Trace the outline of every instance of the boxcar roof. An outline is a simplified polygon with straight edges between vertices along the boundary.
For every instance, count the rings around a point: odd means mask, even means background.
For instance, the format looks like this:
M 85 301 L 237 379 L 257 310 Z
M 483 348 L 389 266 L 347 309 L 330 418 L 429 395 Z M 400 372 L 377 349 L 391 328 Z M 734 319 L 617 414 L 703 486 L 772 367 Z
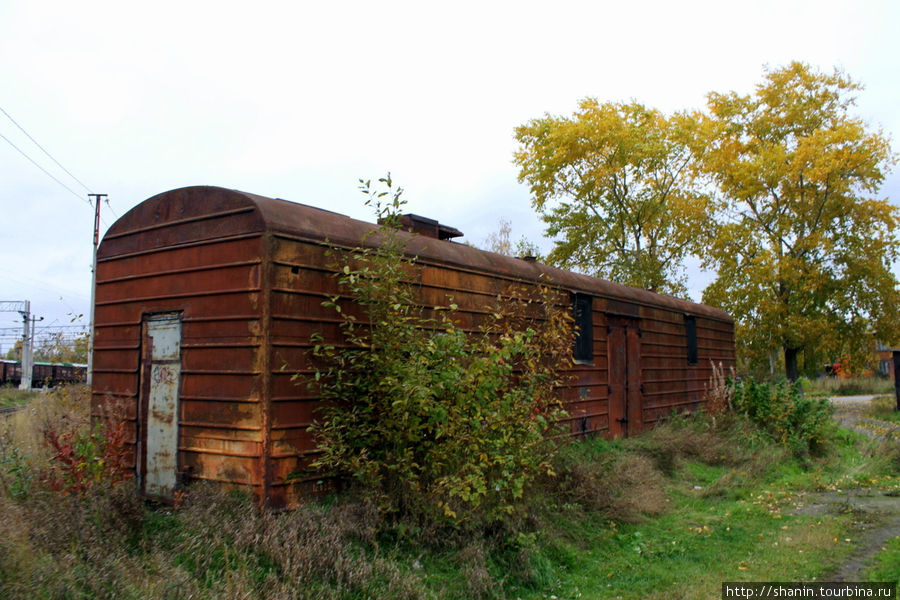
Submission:
M 154 233 L 173 226 L 183 233 L 191 229 L 203 239 L 213 239 L 219 235 L 271 232 L 293 238 L 345 247 L 358 247 L 365 235 L 375 229 L 375 225 L 326 210 L 293 202 L 218 187 L 194 186 L 169 191 L 155 196 L 134 207 L 110 227 L 98 252 L 98 261 L 125 254 L 145 252 L 179 245 L 178 238 Z M 500 276 L 535 281 L 542 276 L 554 284 L 573 291 L 589 293 L 595 296 L 702 316 L 731 323 L 733 319 L 724 311 L 703 305 L 548 266 L 540 263 L 502 255 L 458 243 L 409 234 L 408 252 L 424 263 L 432 262 L 450 264 L 460 268 L 492 273 Z M 217 226 L 218 220 L 241 214 L 244 218 L 241 233 Z M 367 246 L 378 243 L 378 235 L 366 238 Z M 198 242 L 198 236 L 177 237 Z

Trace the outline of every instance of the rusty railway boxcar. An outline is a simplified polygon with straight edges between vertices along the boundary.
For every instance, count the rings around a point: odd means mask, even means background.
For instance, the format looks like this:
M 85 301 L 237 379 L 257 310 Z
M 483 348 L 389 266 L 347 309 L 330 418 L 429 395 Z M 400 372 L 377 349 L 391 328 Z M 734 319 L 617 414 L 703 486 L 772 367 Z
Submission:
M 318 208 L 216 187 L 191 187 L 158 194 L 135 207 L 110 227 L 98 251 L 92 408 L 95 418 L 121 414 L 129 421 L 132 462 L 140 489 L 149 496 L 169 499 L 184 479 L 210 480 L 243 487 L 274 507 L 295 504 L 305 485 L 291 476 L 305 468 L 316 447 L 308 431 L 319 401 L 303 386 L 292 380 L 292 373 L 311 373 L 306 356 L 314 331 L 333 342 L 340 342 L 339 318 L 321 302 L 339 291 L 326 252 L 333 247 L 355 248 L 375 226 Z M 418 258 L 422 304 L 436 306 L 452 294 L 461 318 L 475 324 L 487 305 L 511 285 L 547 280 L 570 295 L 580 334 L 570 386 L 562 391 L 573 434 L 617 437 L 637 433 L 672 411 L 692 410 L 701 403 L 711 363 L 734 364 L 733 321 L 721 310 L 549 267 L 534 261 L 502 256 L 443 239 L 460 233 L 430 220 L 412 216 L 405 223 L 421 235 L 409 236 L 408 252 Z

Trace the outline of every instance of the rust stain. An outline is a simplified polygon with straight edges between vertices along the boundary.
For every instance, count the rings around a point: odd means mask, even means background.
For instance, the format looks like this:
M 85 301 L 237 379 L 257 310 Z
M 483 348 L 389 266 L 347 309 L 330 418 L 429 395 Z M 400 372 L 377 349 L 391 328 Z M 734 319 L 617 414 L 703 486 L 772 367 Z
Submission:
M 173 416 L 172 412 L 168 411 L 152 410 L 151 414 L 158 423 L 171 425 L 173 422 Z

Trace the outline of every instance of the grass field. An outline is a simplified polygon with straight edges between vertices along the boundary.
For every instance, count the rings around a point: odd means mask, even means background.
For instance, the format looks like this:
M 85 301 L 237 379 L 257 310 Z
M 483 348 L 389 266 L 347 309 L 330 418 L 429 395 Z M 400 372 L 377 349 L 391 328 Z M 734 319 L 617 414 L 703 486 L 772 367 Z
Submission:
M 900 411 L 897 410 L 897 401 L 895 395 L 879 397 L 874 400 L 868 415 L 877 419 L 900 424 Z
M 193 487 L 178 510 L 138 500 L 129 481 L 117 486 L 98 483 L 82 494 L 60 494 L 46 488 L 52 453 L 40 444 L 41 430 L 49 423 L 69 422 L 85 431 L 87 394 L 77 390 L 35 397 L 33 410 L 11 416 L 0 434 L 0 596 L 7 598 L 435 598 L 439 599 L 498 598 L 542 599 L 547 598 L 718 598 L 721 581 L 781 581 L 822 579 L 858 548 L 860 527 L 869 517 L 849 509 L 814 515 L 804 511 L 815 495 L 863 487 L 900 494 L 900 449 L 839 431 L 814 455 L 797 455 L 769 442 L 741 419 L 677 419 L 645 435 L 621 441 L 589 440 L 567 446 L 556 462 L 556 474 L 531 491 L 528 502 L 503 525 L 484 530 L 452 530 L 385 516 L 352 494 L 286 512 L 259 511 L 248 497 L 199 485 Z M 896 577 L 900 548 L 896 539 L 886 545 L 866 575 L 872 580 Z
M 814 396 L 843 396 L 889 394 L 894 393 L 894 384 L 891 379 L 882 377 L 855 377 L 842 379 L 826 377 L 821 377 L 813 379 L 803 379 L 803 388 L 805 393 Z
M 0 386 L 0 408 L 3 408 L 22 405 L 26 403 L 37 394 L 37 392 L 20 390 L 16 388 L 8 386 Z
M 900 581 L 900 537 L 896 537 L 887 543 L 883 550 L 875 559 L 874 563 L 866 573 L 868 581 L 892 581 L 896 582 Z

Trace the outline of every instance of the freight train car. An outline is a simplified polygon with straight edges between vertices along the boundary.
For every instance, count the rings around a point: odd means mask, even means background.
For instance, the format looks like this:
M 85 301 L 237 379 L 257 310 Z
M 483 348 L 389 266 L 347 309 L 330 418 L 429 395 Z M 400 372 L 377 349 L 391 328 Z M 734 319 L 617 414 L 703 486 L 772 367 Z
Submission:
M 16 361 L 3 359 L 4 360 L 0 360 L 0 384 L 5 385 L 13 385 L 18 386 L 21 381 L 21 365 L 20 361 Z
M 275 507 L 294 504 L 307 487 L 290 476 L 305 469 L 317 448 L 308 430 L 320 401 L 291 377 L 314 372 L 307 356 L 315 332 L 331 343 L 341 343 L 339 320 L 321 302 L 340 293 L 327 252 L 333 247 L 348 248 L 375 243 L 374 225 L 311 206 L 214 187 L 192 187 L 166 192 L 142 202 L 111 226 L 98 251 L 92 402 L 94 416 L 122 413 L 128 418 L 132 465 L 143 493 L 166 500 L 185 479 L 202 479 L 245 488 Z M 503 256 L 451 241 L 460 232 L 429 219 L 407 215 L 408 254 L 417 257 L 420 299 L 424 307 L 457 303 L 460 323 L 474 329 L 492 302 L 512 287 L 547 281 L 570 299 L 579 333 L 571 384 L 561 391 L 573 435 L 626 436 L 636 434 L 672 412 L 696 409 L 702 401 L 712 362 L 734 365 L 733 320 L 721 310 L 553 268 L 535 261 Z
M 55 387 L 62 384 L 81 383 L 86 382 L 86 364 L 64 363 L 35 362 L 32 371 L 32 386 L 37 388 L 42 387 Z M 20 361 L 2 360 L 0 364 L 0 385 L 20 385 L 22 374 Z

